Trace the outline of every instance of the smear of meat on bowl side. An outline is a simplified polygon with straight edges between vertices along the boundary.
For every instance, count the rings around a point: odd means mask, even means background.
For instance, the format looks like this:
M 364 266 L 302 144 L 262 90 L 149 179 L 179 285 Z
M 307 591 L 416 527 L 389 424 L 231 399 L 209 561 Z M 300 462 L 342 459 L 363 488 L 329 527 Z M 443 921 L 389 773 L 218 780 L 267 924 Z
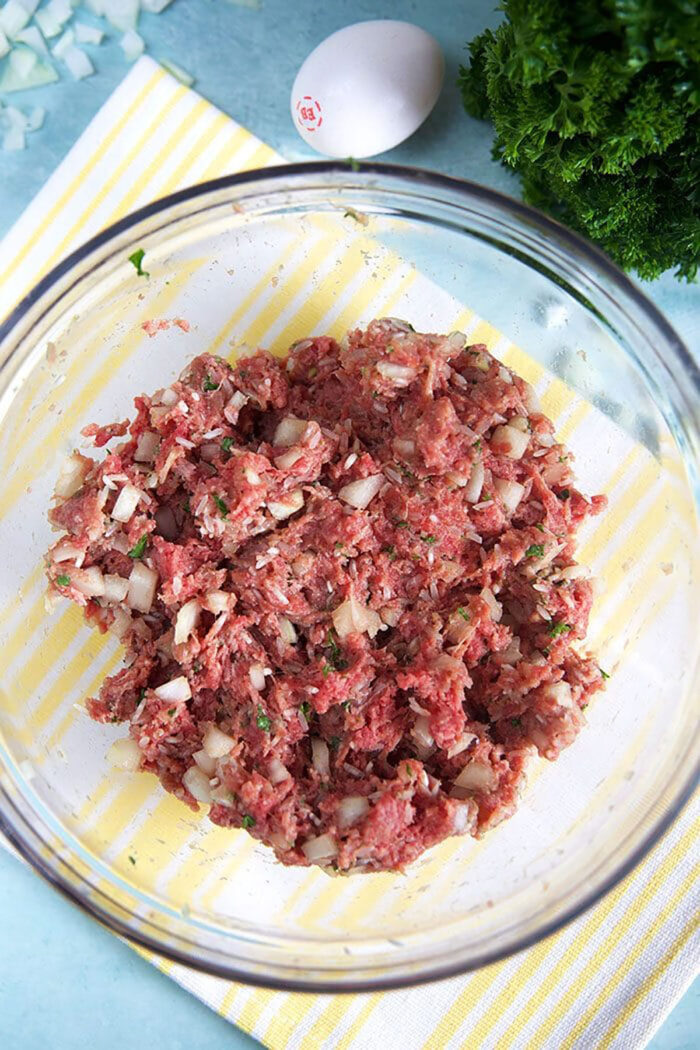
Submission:
M 570 454 L 558 442 L 529 385 L 460 333 L 427 336 L 392 318 L 350 332 L 344 347 L 328 336 L 304 339 L 282 361 L 263 351 L 231 364 L 204 353 L 170 387 L 135 399 L 135 420 L 84 429 L 98 448 L 125 437 L 99 461 L 74 452 L 60 475 L 50 521 L 65 533 L 48 553 L 50 592 L 82 604 L 88 622 L 116 633 L 126 648 L 126 664 L 86 705 L 97 721 L 128 723 L 130 736 L 111 747 L 114 765 L 156 773 L 164 787 L 193 808 L 205 802 L 215 824 L 245 828 L 286 863 L 372 871 L 401 868 L 448 835 L 481 834 L 514 812 L 529 759 L 536 753 L 553 760 L 584 725 L 583 709 L 605 678 L 595 659 L 575 647 L 584 639 L 592 600 L 592 585 L 574 559 L 576 530 L 585 518 L 604 509 L 605 496 L 585 497 L 575 488 Z

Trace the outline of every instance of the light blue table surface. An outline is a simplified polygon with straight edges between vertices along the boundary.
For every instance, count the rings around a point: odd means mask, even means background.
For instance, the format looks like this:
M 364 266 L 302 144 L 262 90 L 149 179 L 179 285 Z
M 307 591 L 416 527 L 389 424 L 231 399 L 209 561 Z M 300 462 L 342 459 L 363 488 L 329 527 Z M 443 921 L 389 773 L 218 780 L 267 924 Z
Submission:
M 454 83 L 464 44 L 479 30 L 499 20 L 489 0 L 266 0 L 175 0 L 164 16 L 142 16 L 140 28 L 152 57 L 174 59 L 196 77 L 196 89 L 293 161 L 314 156 L 295 133 L 289 115 L 289 94 L 296 71 L 308 52 L 331 31 L 364 18 L 395 17 L 418 23 L 434 34 L 445 51 L 447 66 L 445 89 L 433 115 L 414 137 L 386 155 L 388 159 L 473 179 L 518 196 L 518 180 L 490 159 L 491 129 L 465 116 Z M 242 1048 L 257 1045 L 148 965 L 127 947 L 67 903 L 15 860 L 0 850 L 0 1047 L 6 1050 L 70 1050 L 87 1045 L 93 1050 L 160 1050 Z M 7 99 L 21 106 L 42 105 L 47 109 L 46 126 L 30 138 L 31 149 L 22 154 L 0 154 L 0 237 L 11 226 L 128 69 L 115 39 L 92 52 L 98 73 L 79 84 L 68 80 Z M 644 288 L 697 353 L 700 291 L 666 277 Z M 652 1050 L 693 1050 L 700 1045 L 700 989 L 696 983 L 651 1042 Z M 82 21 L 95 21 L 86 13 Z

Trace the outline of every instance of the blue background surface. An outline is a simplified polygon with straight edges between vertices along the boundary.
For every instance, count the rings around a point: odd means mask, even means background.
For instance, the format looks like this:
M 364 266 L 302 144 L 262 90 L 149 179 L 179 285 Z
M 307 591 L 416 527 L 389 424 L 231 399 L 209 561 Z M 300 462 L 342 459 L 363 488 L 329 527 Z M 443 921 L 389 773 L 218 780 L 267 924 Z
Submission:
M 333 30 L 367 18 L 394 17 L 418 23 L 435 35 L 443 48 L 447 67 L 445 88 L 436 109 L 419 133 L 386 155 L 386 159 L 469 178 L 517 196 L 518 180 L 490 159 L 491 128 L 465 116 L 454 81 L 466 42 L 477 32 L 500 19 L 489 0 L 261 0 L 175 0 L 163 16 L 142 16 L 139 27 L 152 57 L 175 60 L 197 78 L 194 87 L 292 161 L 316 156 L 296 135 L 289 116 L 289 92 L 298 67 L 311 49 Z M 87 1045 L 93 1050 L 159 1050 L 244 1048 L 258 1045 L 157 972 L 117 939 L 71 906 L 17 861 L 0 850 L 0 1045 L 7 1050 L 70 1050 Z M 0 154 L 0 237 L 11 226 L 127 71 L 116 35 L 100 48 L 86 47 L 99 71 L 87 81 L 64 80 L 47 88 L 8 96 L 7 101 L 25 108 L 41 104 L 48 110 L 45 128 L 29 137 L 29 150 L 19 154 Z M 680 285 L 669 275 L 644 288 L 697 352 L 699 288 Z M 651 1043 L 652 1050 L 692 1050 L 700 1044 L 700 988 L 696 983 Z M 96 23 L 88 12 L 80 12 L 80 21 Z

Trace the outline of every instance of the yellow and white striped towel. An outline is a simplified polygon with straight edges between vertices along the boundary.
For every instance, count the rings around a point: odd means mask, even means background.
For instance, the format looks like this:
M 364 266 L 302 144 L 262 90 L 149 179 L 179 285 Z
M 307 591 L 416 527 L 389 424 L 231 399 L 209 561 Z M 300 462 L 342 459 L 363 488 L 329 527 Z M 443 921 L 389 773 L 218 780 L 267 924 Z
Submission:
M 498 1048 L 502 1050 L 614 1047 L 626 1050 L 643 1047 L 690 982 L 697 968 L 695 875 L 691 856 L 699 825 L 697 808 L 689 807 L 641 866 L 593 909 L 542 944 L 471 975 L 412 990 L 347 996 L 326 996 L 264 991 L 205 976 L 146 953 L 149 960 L 216 1010 L 272 1048 L 367 1048 Z M 125 79 L 5 239 L 0 254 L 0 317 L 4 316 L 43 273 L 96 232 L 137 207 L 180 188 L 216 176 L 281 162 L 271 149 L 189 89 L 185 89 L 148 58 L 142 58 Z M 583 418 L 567 411 L 559 390 L 559 422 L 570 432 Z M 556 396 L 551 407 L 556 417 Z

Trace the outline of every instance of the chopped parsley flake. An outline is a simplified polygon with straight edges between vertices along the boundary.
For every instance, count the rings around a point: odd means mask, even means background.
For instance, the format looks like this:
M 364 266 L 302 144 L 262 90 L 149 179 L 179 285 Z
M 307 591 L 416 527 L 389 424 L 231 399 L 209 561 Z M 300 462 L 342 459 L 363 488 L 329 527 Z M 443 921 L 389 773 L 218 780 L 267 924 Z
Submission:
M 407 528 L 410 526 L 409 525 L 408 521 L 400 519 L 396 521 L 396 527 L 399 528 Z
M 182 507 L 185 512 L 189 514 L 191 513 L 191 509 L 189 497 L 187 497 L 184 502 L 183 501 Z
M 136 270 L 138 276 L 143 276 L 150 277 L 149 273 L 142 268 L 142 263 L 146 252 L 142 249 L 138 249 L 131 254 L 128 258 L 128 261 L 132 263 Z
M 421 534 L 420 538 L 424 542 L 431 545 L 437 542 L 437 537 L 432 534 Z
M 556 494 L 559 499 L 563 501 L 569 499 L 570 495 L 570 491 L 567 487 Z
M 266 732 L 269 732 L 271 728 L 271 721 L 261 705 L 258 705 L 257 710 L 256 725 L 257 723 L 258 728 Z
M 175 714 L 177 709 L 174 707 L 169 709 L 168 709 L 167 713 L 169 717 L 173 717 Z
M 510 720 L 511 725 L 515 728 L 519 728 L 522 724 L 521 717 L 512 717 Z
M 463 607 L 458 607 L 456 610 L 457 614 L 466 622 L 470 622 L 470 615 L 468 611 Z
M 405 763 L 405 769 L 406 773 L 409 777 L 413 777 L 413 773 L 412 768 L 409 763 Z
M 136 861 L 133 855 L 128 855 L 128 858 L 131 864 L 135 866 L 136 865 Z
M 601 675 L 604 680 L 606 680 L 610 678 L 610 674 L 605 671 L 601 668 L 599 666 L 599 670 Z
M 333 735 L 330 739 L 328 743 L 331 750 L 337 750 L 339 747 L 341 742 L 341 738 L 337 735 Z
M 141 558 L 145 552 L 149 535 L 144 534 L 137 542 L 133 548 L 128 551 L 128 556 L 133 559 Z
M 482 444 L 482 443 L 481 439 L 479 439 L 475 442 L 474 442 L 472 447 L 478 451 L 481 450 Z
M 225 452 L 229 452 L 233 446 L 234 442 L 233 437 L 224 437 L 221 442 L 221 447 Z
M 203 385 L 203 391 L 215 391 L 219 389 L 219 385 L 213 382 L 209 373 L 207 373 Z
M 343 701 L 341 705 L 345 711 L 349 711 L 351 706 L 351 701 L 349 700 L 345 700 L 347 701 Z
M 572 630 L 571 625 L 559 621 L 555 621 L 549 626 L 548 631 L 549 635 L 553 638 L 556 638 Z
M 146 689 L 142 687 L 139 691 L 139 702 L 143 701 L 146 695 Z
M 214 502 L 222 517 L 225 518 L 227 517 L 229 508 L 224 500 L 221 496 L 217 494 L 213 494 L 212 497 Z
M 544 525 L 541 523 L 536 523 L 535 526 L 539 531 L 544 532 L 545 530 Z
M 256 822 L 255 818 L 249 814 L 245 814 L 242 818 L 241 823 L 243 828 L 250 828 L 255 826 Z
M 309 715 L 311 711 L 311 707 L 308 701 L 303 701 L 300 706 L 300 709 L 303 715 L 308 719 Z
M 64 587 L 70 585 L 71 580 L 69 576 L 65 574 L 61 574 L 56 577 L 56 583 L 60 586 Z
M 395 547 L 393 545 L 389 545 L 382 548 L 382 552 L 387 554 L 390 561 L 395 561 L 396 557 Z
M 193 662 L 193 669 L 194 673 L 198 673 L 201 672 L 203 666 L 201 662 L 199 660 L 195 659 Z
M 329 664 L 324 662 L 321 669 L 324 678 L 327 678 L 333 669 Z
M 327 659 L 327 663 L 323 670 L 325 678 L 331 670 L 343 670 L 347 668 L 347 661 L 344 659 L 342 650 L 339 646 L 333 630 L 329 630 L 326 636 L 325 647 L 330 650 L 330 654 Z
M 533 544 L 528 547 L 525 553 L 525 557 L 535 557 L 539 558 L 543 556 L 545 548 L 543 544 Z

